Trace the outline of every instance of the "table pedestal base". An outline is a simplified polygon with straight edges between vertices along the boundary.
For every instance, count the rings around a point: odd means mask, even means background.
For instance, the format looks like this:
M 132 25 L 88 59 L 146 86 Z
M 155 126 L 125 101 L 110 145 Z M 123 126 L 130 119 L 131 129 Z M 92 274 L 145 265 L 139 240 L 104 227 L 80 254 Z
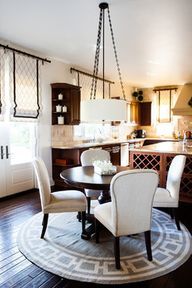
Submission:
M 108 202 L 112 201 L 111 200 L 110 193 L 107 189 L 107 191 L 102 191 L 99 196 L 98 198 L 98 202 L 101 204 Z
M 95 226 L 93 222 L 91 225 L 90 223 L 90 227 L 89 225 L 85 230 L 86 230 L 84 234 L 83 232 L 81 235 L 81 238 L 84 240 L 90 240 L 93 236 L 95 233 Z

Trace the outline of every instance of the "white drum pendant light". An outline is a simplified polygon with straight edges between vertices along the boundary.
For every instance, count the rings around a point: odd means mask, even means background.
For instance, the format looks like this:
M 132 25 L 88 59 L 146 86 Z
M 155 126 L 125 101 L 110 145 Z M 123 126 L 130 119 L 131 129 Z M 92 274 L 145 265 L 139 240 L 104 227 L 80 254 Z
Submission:
M 100 11 L 99 22 L 99 26 L 96 47 L 94 67 L 92 83 L 91 87 L 90 100 L 82 101 L 81 104 L 81 121 L 87 121 L 91 122 L 96 121 L 127 121 L 127 103 L 125 99 L 125 94 L 121 75 L 120 68 L 117 56 L 116 46 L 115 44 L 110 14 L 108 3 L 104 2 L 99 4 Z M 108 17 L 111 35 L 115 57 L 121 87 L 123 96 L 123 99 L 115 99 L 107 98 L 106 100 L 105 93 L 105 10 L 107 10 Z M 102 30 L 102 34 L 103 64 L 103 73 L 102 77 L 103 91 L 102 99 L 96 99 L 97 85 L 99 58 L 101 47 L 101 31 Z

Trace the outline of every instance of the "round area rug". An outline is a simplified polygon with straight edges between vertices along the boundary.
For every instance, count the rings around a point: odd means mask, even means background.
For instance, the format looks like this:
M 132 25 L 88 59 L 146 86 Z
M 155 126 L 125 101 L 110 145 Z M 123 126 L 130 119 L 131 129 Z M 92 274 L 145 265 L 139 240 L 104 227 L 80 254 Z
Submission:
M 127 237 L 120 237 L 121 269 L 119 270 L 115 269 L 113 242 L 113 238 L 107 230 L 103 229 L 100 233 L 100 243 L 96 244 L 94 238 L 90 240 L 81 240 L 81 223 L 77 221 L 76 217 L 77 213 L 50 214 L 48 226 L 44 239 L 40 239 L 42 224 L 42 213 L 37 214 L 24 224 L 18 235 L 18 246 L 20 250 L 31 262 L 48 271 L 65 278 L 81 281 L 108 284 L 118 284 L 142 281 L 158 277 L 174 270 L 184 263 L 190 257 L 192 249 L 191 236 L 185 226 L 181 224 L 181 231 L 177 231 L 174 221 L 165 213 L 153 208 L 152 227 L 151 233 L 152 241 L 153 262 L 147 260 L 144 236 L 143 233 Z

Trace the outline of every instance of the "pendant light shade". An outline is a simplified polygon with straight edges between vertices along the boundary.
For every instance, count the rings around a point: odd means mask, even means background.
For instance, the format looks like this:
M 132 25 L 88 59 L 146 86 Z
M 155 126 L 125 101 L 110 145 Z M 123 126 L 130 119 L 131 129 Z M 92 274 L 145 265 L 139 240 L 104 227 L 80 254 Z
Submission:
M 92 122 L 97 121 L 104 121 L 102 120 L 109 121 L 125 121 L 127 118 L 127 104 L 125 100 L 113 99 L 94 99 L 92 100 L 82 101 L 81 110 L 81 116 L 82 114 L 81 120 L 84 121 L 88 121 Z
M 125 99 L 125 94 L 122 80 L 121 76 L 119 63 L 117 57 L 117 53 L 114 38 L 108 3 L 104 2 L 99 4 L 100 12 L 98 29 L 98 33 L 96 47 L 94 67 L 90 96 L 90 100 L 82 101 L 81 104 L 81 120 L 90 122 L 97 121 L 127 121 L 127 103 Z M 115 58 L 116 60 L 117 68 L 123 96 L 123 100 L 119 99 L 111 99 L 109 94 L 109 97 L 105 97 L 105 36 L 105 10 L 107 10 L 108 18 Z M 101 48 L 102 46 L 103 73 L 102 77 L 103 89 L 103 95 L 102 99 L 96 99 L 96 95 L 98 74 L 99 56 Z M 102 35 L 102 45 L 101 42 L 101 33 Z

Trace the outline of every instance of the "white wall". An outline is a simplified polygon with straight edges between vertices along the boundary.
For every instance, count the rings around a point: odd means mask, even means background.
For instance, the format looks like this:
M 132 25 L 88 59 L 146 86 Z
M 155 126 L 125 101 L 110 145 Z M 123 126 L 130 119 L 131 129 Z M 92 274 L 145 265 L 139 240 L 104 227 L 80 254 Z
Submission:
M 42 99 L 41 108 L 42 108 L 40 117 L 38 133 L 38 147 L 39 151 L 38 152 L 39 156 L 43 158 L 49 171 L 49 175 L 52 175 L 52 170 L 51 147 L 51 88 L 50 84 L 60 82 L 66 83 L 73 84 L 73 76 L 70 72 L 70 68 L 71 66 L 64 63 L 58 61 L 52 60 L 51 63 L 46 63 L 42 66 L 41 83 L 41 93 Z

